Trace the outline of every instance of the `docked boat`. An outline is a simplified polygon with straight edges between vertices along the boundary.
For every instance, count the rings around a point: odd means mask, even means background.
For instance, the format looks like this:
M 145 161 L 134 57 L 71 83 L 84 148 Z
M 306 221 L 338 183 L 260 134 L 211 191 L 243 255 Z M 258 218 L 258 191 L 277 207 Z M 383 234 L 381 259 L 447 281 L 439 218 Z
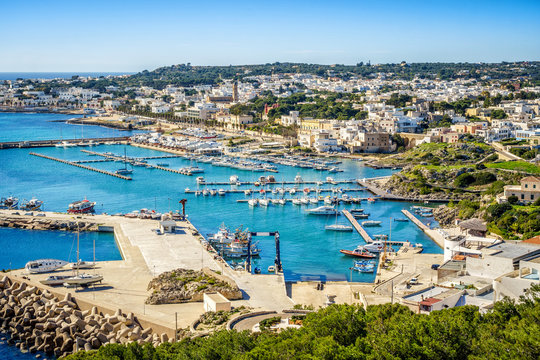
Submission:
M 226 191 L 223 189 L 219 189 L 218 192 L 219 195 L 222 196 L 226 195 Z
M 338 213 L 336 209 L 332 206 L 321 206 L 314 209 L 307 209 L 306 212 L 311 215 L 335 215 Z
M 200 176 L 196 178 L 197 185 L 198 184 L 205 184 L 205 180 L 204 177 Z
M 369 220 L 367 221 L 362 222 L 362 226 L 371 227 L 378 226 L 382 223 L 381 221 Z
M 364 245 L 363 244 L 363 248 L 368 251 L 372 253 L 379 253 L 383 251 L 384 251 L 384 243 L 381 241 L 372 241 L 374 242 Z M 391 246 L 387 246 L 387 251 L 391 251 L 394 250 L 389 247 Z
M 217 193 L 218 192 L 214 189 L 211 189 L 210 191 L 210 195 L 215 196 Z
M 170 165 L 167 163 L 158 163 L 155 165 L 162 167 L 167 167 Z
M 295 188 L 291 188 L 290 190 L 289 188 L 289 193 L 293 195 L 296 193 L 296 189 Z
M 17 209 L 19 203 L 19 199 L 12 196 L 11 196 L 7 198 L 3 198 L 0 200 L 1 206 L 2 208 L 13 209 Z
M 384 234 L 376 234 L 372 236 L 374 237 L 372 238 L 380 240 L 384 240 L 388 239 L 388 235 Z
M 67 279 L 71 277 L 72 276 L 53 275 L 51 276 L 50 276 L 45 279 L 38 281 L 44 285 L 54 286 L 57 285 L 62 285 L 65 281 Z
M 125 154 L 124 159 L 124 168 L 116 170 L 115 173 L 116 174 L 123 175 L 127 175 L 133 173 L 133 170 L 128 169 L 127 166 L 127 158 L 126 149 L 124 149 Z
M 77 201 L 70 204 L 69 205 L 67 212 L 70 213 L 78 214 L 83 213 L 89 213 L 94 212 L 94 207 L 96 204 L 96 202 L 91 202 L 86 199 L 85 199 L 81 201 Z
M 202 195 L 204 196 L 208 196 L 209 195 L 209 191 L 207 189 L 203 189 L 202 191 Z
M 367 201 L 372 203 L 376 201 L 375 199 L 370 197 L 370 198 L 367 199 Z
M 353 250 L 343 250 L 345 249 L 340 250 L 340 253 L 350 256 L 365 258 L 374 258 L 377 256 L 376 255 L 371 253 L 362 247 L 359 247 Z
M 352 232 L 353 230 L 352 226 L 341 224 L 335 224 L 333 225 L 329 225 L 325 226 L 325 230 L 343 232 Z
M 399 222 L 409 222 L 409 219 L 405 218 L 394 218 L 394 221 Z
M 257 206 L 259 202 L 258 199 L 252 199 L 248 200 L 248 202 L 249 206 L 253 207 Z
M 235 184 L 239 182 L 239 177 L 236 175 L 231 175 L 229 179 L 230 184 Z
M 350 269 L 363 273 L 373 273 L 375 270 L 375 262 L 372 260 L 368 261 L 355 261 L 354 266 Z
M 354 213 L 356 214 L 352 214 L 355 219 L 365 219 L 369 218 L 370 213 Z
M 317 204 L 318 202 L 318 200 L 315 196 L 314 198 L 310 198 L 309 201 L 311 204 Z
M 267 207 L 270 203 L 268 199 L 259 199 L 258 201 L 260 206 L 265 207 Z
M 25 264 L 25 270 L 33 274 L 50 272 L 62 267 L 68 264 L 65 260 L 49 259 L 40 259 L 38 260 L 31 261 Z
M 364 209 L 358 208 L 353 208 L 355 209 L 350 209 L 349 212 L 354 215 L 355 214 L 364 213 Z
M 195 166 L 196 167 L 188 167 L 187 169 L 189 173 L 193 174 L 200 173 L 204 173 L 204 169 L 200 168 Z
M 301 199 L 295 198 L 293 199 L 292 200 L 292 204 L 295 205 L 300 205 L 302 204 Z
M 271 265 L 272 266 L 269 266 L 267 270 L 268 270 L 269 273 L 275 273 L 276 269 L 275 270 L 275 266 Z
M 63 141 L 55 145 L 55 147 L 73 147 L 77 146 L 77 144 L 66 141 Z
M 251 194 L 251 190 L 249 189 L 245 190 L 244 191 L 245 196 L 246 195 L 250 195 Z
M 296 175 L 295 178 L 295 183 L 302 183 L 303 181 L 302 177 L 300 175 Z
M 37 199 L 37 198 L 33 198 L 27 201 L 23 201 L 23 202 L 20 208 L 23 210 L 27 210 L 34 211 L 40 210 L 41 206 L 43 205 L 43 201 Z
M 305 198 L 301 198 L 300 200 L 301 204 L 305 205 L 309 204 L 309 199 L 304 197 Z

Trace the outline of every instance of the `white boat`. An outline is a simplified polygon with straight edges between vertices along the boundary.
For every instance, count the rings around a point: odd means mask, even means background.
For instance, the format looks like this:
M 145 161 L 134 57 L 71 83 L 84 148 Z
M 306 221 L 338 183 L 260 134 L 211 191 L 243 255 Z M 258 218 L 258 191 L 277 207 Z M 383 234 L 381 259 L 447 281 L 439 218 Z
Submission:
M 202 192 L 203 197 L 204 196 L 208 196 L 209 195 L 209 191 L 206 189 L 205 188 Z
M 239 179 L 237 175 L 231 175 L 229 179 L 229 181 L 231 184 L 235 184 L 239 182 Z
M 190 188 L 185 188 L 184 192 L 185 190 L 185 193 L 188 193 L 190 190 Z
M 375 226 L 380 226 L 380 225 L 382 222 L 381 221 L 369 220 L 367 221 L 362 222 L 362 226 L 370 227 Z
M 87 274 L 83 273 L 83 274 L 76 275 L 72 277 L 70 277 L 64 280 L 64 286 L 87 286 L 94 283 L 100 282 L 104 279 L 102 275 L 94 274 Z
M 218 192 L 214 189 L 211 189 L 210 191 L 210 195 L 215 196 L 217 193 Z
M 325 230 L 333 231 L 346 232 L 352 232 L 353 230 L 352 226 L 340 224 L 336 224 L 332 225 L 329 225 L 325 226 Z
M 286 200 L 284 199 L 279 199 L 278 202 L 280 205 L 286 205 Z
M 369 244 L 363 245 L 363 248 L 373 253 L 379 253 L 384 251 L 384 242 L 380 241 L 373 241 L 373 242 Z M 394 251 L 392 247 L 391 246 L 387 244 L 386 249 L 387 252 L 392 252 Z
M 298 174 L 295 178 L 295 183 L 302 183 L 303 181 L 302 177 L 299 175 Z
M 330 205 L 334 203 L 334 201 L 330 196 L 326 196 L 324 199 L 324 203 Z
M 32 199 L 27 201 L 23 201 L 23 202 L 20 208 L 22 209 L 20 210 L 28 210 L 35 211 L 39 210 L 42 205 L 43 205 L 43 201 L 36 199 L 38 198 L 33 197 Z
M 74 263 L 71 264 L 71 268 L 74 269 L 91 269 L 95 268 L 96 264 L 92 262 L 88 262 L 80 260 L 78 262 Z
M 65 281 L 67 279 L 71 277 L 69 276 L 65 276 L 53 275 L 46 278 L 47 279 L 40 280 L 40 284 L 41 283 L 45 285 L 49 285 L 51 286 L 58 285 L 62 285 Z
M 25 270 L 32 274 L 51 272 L 68 264 L 68 262 L 62 260 L 52 259 L 40 259 L 28 262 L 25 266 Z
M 300 205 L 302 204 L 301 199 L 295 198 L 292 200 L 293 205 Z
M 67 141 L 63 141 L 60 143 L 55 145 L 55 147 L 73 147 L 77 146 L 77 144 L 68 142 Z
M 337 211 L 333 206 L 321 206 L 314 209 L 307 209 L 306 212 L 311 215 L 336 215 Z
M 251 194 L 251 190 L 249 189 L 245 190 L 244 191 L 245 196 L 246 195 L 250 195 Z
M 188 172 L 190 172 L 192 174 L 200 173 L 204 173 L 204 169 L 200 168 L 195 166 L 196 167 L 189 167 L 187 168 Z
M 259 199 L 259 205 L 265 207 L 267 207 L 269 204 L 269 200 L 267 199 Z
M 268 272 L 271 273 L 275 273 L 275 266 L 272 265 L 268 267 Z
M 204 184 L 205 182 L 205 181 L 204 177 L 200 176 L 196 178 L 197 185 L 198 184 Z
M 333 183 L 334 181 L 335 180 L 331 177 L 327 177 L 326 180 L 328 183 Z
M 296 189 L 295 188 L 291 188 L 289 191 L 290 194 L 295 194 L 296 193 Z
M 248 202 L 249 206 L 253 207 L 257 206 L 259 202 L 258 199 L 252 199 L 248 200 Z
M 226 193 L 224 189 L 219 189 L 218 192 L 219 195 L 222 196 L 226 195 Z
M 300 200 L 301 204 L 305 205 L 309 204 L 309 199 L 304 197 L 305 198 L 301 198 Z
M 272 199 L 270 200 L 272 204 L 277 205 L 279 205 L 279 199 Z
M 313 204 L 317 204 L 318 203 L 318 199 L 316 198 L 311 198 L 310 197 L 309 202 Z

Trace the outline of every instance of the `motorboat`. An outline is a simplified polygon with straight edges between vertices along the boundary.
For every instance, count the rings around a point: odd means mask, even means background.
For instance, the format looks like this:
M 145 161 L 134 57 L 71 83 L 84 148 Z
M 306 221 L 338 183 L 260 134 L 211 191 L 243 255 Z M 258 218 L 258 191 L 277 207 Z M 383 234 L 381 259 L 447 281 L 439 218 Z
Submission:
M 394 221 L 399 222 L 409 222 L 409 219 L 405 218 L 394 218 Z
M 306 212 L 311 215 L 335 215 L 338 213 L 336 209 L 332 206 L 321 206 L 314 209 L 307 209 Z
M 356 261 L 355 260 L 354 265 L 351 269 L 362 273 L 373 273 L 376 265 L 374 260 L 359 260 L 361 261 Z
M 272 266 L 269 266 L 267 270 L 268 270 L 269 273 L 275 273 L 276 269 L 275 266 L 271 265 Z
M 301 204 L 305 205 L 309 204 L 309 199 L 304 197 L 305 198 L 301 198 L 300 200 Z
M 19 203 L 19 199 L 12 196 L 7 197 L 9 198 L 3 198 L 0 200 L 1 204 L 1 207 L 9 209 L 17 209 Z
M 88 262 L 80 260 L 79 261 L 71 264 L 71 268 L 74 269 L 91 269 L 95 268 L 96 264 L 93 262 Z
M 23 202 L 20 208 L 22 210 L 26 210 L 35 211 L 40 210 L 41 206 L 43 205 L 43 201 L 36 199 L 38 198 L 33 197 L 33 198 L 27 201 L 23 201 Z
M 167 163 L 158 163 L 155 165 L 162 167 L 167 167 L 170 165 Z
M 218 192 L 219 196 L 223 196 L 226 195 L 226 191 L 223 189 L 219 189 Z
M 329 225 L 325 226 L 325 230 L 343 232 L 349 232 L 353 231 L 353 230 L 352 226 L 340 224 L 336 224 L 332 225 Z
M 217 193 L 218 192 L 214 189 L 211 189 L 210 191 L 210 195 L 215 196 Z
M 363 244 L 363 248 L 368 251 L 374 253 L 379 253 L 383 251 L 384 251 L 384 246 L 385 248 L 384 242 L 380 241 L 372 241 L 374 242 L 364 245 Z M 390 245 L 389 247 L 387 244 L 387 251 L 391 251 Z
M 291 188 L 290 190 L 289 188 L 289 193 L 291 194 L 295 194 L 296 193 L 296 189 L 295 188 Z
M 286 200 L 284 199 L 279 199 L 278 201 L 279 205 L 286 205 Z
M 67 212 L 70 213 L 78 214 L 83 213 L 90 213 L 94 212 L 94 207 L 96 204 L 96 202 L 91 202 L 86 199 L 85 199 L 81 201 L 77 201 L 70 204 L 69 205 Z
M 205 184 L 205 180 L 204 177 L 200 176 L 196 178 L 197 185 L 198 184 Z
M 190 188 L 185 188 L 184 192 L 187 193 L 190 191 Z
M 254 199 L 256 198 L 248 200 L 248 202 L 249 206 L 253 207 L 257 206 L 259 202 L 258 199 Z
M 230 184 L 237 184 L 239 181 L 239 177 L 236 175 L 231 175 L 229 179 Z
M 371 253 L 365 249 L 361 246 L 353 250 L 343 250 L 345 249 L 340 250 L 340 253 L 350 256 L 365 258 L 375 258 L 376 256 L 375 254 Z
M 51 272 L 60 268 L 68 264 L 69 263 L 63 260 L 53 259 L 41 259 L 32 261 L 26 263 L 25 268 L 26 271 L 32 274 L 44 273 Z
M 349 212 L 354 215 L 355 214 L 359 213 L 363 213 L 364 211 L 364 209 L 358 208 L 353 208 L 355 209 L 350 209 Z
M 272 204 L 277 205 L 279 205 L 279 199 L 272 199 L 270 200 Z
M 207 189 L 203 189 L 205 190 L 202 190 L 202 195 L 204 196 L 208 196 L 209 195 L 209 191 Z
M 71 277 L 72 276 L 51 275 L 53 276 L 50 276 L 45 279 L 38 281 L 44 285 L 54 286 L 57 285 L 62 285 L 65 281 L 67 279 Z
M 364 221 L 362 222 L 362 226 L 371 227 L 380 226 L 382 222 L 381 221 L 369 220 L 368 221 Z
M 369 218 L 369 213 L 354 213 L 356 214 L 352 214 L 355 219 L 365 219 Z
M 310 197 L 309 202 L 313 204 L 317 204 L 318 203 L 318 199 L 316 198 L 311 198 Z

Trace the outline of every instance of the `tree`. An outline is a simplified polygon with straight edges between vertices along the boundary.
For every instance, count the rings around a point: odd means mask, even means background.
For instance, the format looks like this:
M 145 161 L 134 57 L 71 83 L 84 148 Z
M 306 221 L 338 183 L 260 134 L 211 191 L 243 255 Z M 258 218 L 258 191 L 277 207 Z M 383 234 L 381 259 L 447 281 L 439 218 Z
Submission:
M 508 197 L 508 200 L 507 198 L 509 204 L 516 204 L 518 201 L 519 200 L 517 196 L 513 195 L 512 195 Z

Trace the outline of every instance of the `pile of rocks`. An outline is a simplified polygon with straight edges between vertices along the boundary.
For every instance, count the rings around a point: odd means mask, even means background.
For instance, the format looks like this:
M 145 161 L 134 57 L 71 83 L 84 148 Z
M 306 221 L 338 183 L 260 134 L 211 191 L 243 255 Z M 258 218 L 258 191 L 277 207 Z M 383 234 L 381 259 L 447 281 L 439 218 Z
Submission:
M 54 230 L 77 231 L 78 228 L 81 231 L 97 231 L 99 225 L 91 222 L 77 221 L 79 222 L 71 221 L 50 219 L 18 216 L 4 216 L 6 215 L 0 217 L 0 227 L 19 228 L 37 230 Z
M 154 290 L 145 303 L 153 305 L 203 301 L 203 297 L 204 293 L 208 293 L 219 292 L 225 297 L 230 300 L 237 300 L 242 299 L 242 293 L 234 281 L 227 279 L 222 275 L 216 274 L 207 269 L 204 271 L 198 271 L 186 269 L 178 269 L 167 272 L 164 272 L 150 282 L 148 286 L 148 290 Z
M 119 343 L 123 344 L 135 341 L 139 343 L 151 343 L 156 346 L 169 340 L 166 334 L 159 335 L 152 332 L 151 328 L 142 329 L 132 313 L 124 314 L 118 309 L 114 315 L 102 315 L 95 306 L 91 310 L 81 311 L 69 292 L 62 300 L 58 300 L 53 294 L 46 290 L 42 291 L 36 287 L 30 287 L 25 283 L 11 282 L 7 276 L 0 281 L 0 320 L 1 330 L 10 334 L 9 343 L 15 345 L 23 351 L 35 352 L 40 351 L 59 357 L 81 350 L 88 351 L 110 343 Z

